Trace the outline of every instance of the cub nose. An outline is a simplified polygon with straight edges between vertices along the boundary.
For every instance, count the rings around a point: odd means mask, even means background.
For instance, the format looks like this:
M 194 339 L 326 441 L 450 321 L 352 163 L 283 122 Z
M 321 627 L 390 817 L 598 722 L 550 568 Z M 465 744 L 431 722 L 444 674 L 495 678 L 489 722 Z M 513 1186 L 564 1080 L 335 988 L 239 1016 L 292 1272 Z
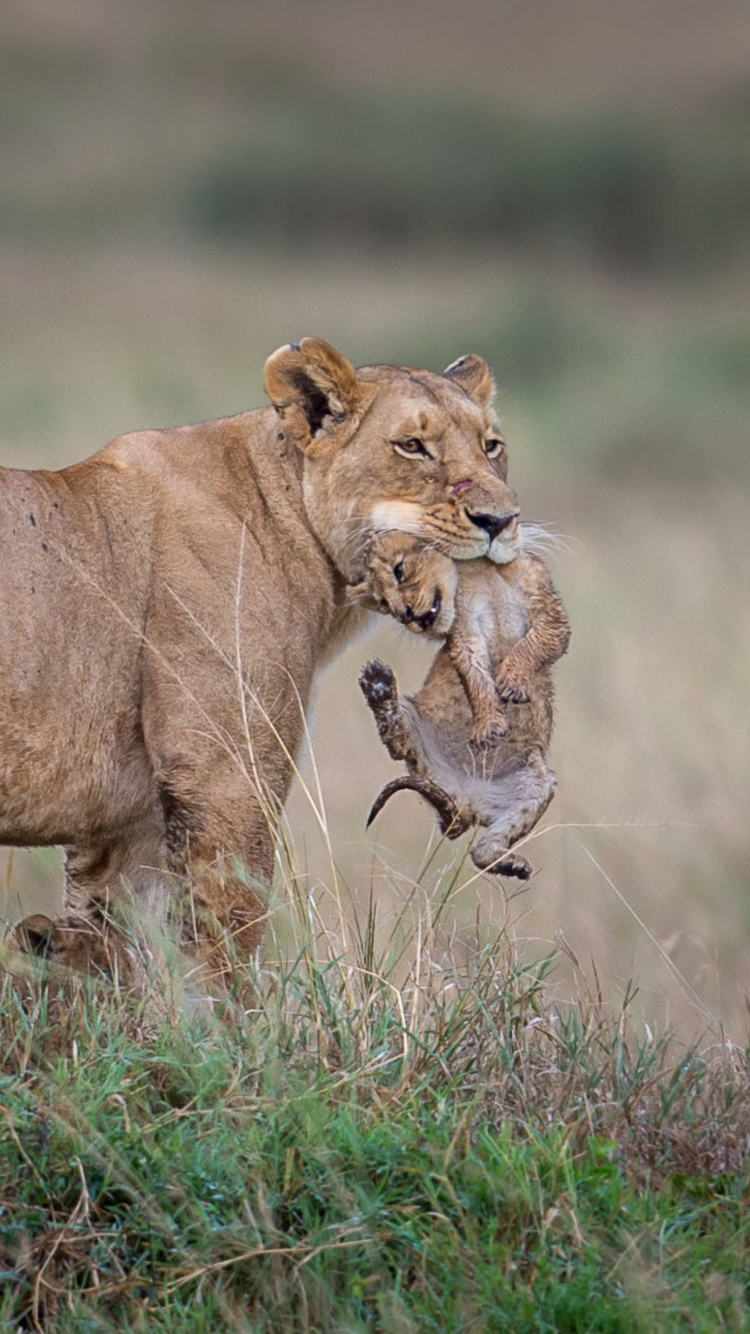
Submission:
M 505 515 L 475 514 L 466 511 L 468 517 L 473 523 L 487 532 L 491 544 L 499 534 L 509 527 L 521 512 L 517 509 Z

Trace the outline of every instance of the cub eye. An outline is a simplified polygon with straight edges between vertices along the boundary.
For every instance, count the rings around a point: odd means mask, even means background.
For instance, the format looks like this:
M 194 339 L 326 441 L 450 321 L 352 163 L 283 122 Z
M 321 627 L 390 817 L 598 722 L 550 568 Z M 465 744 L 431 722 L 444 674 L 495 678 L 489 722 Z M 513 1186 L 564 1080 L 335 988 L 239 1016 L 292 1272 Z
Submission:
M 484 441 L 484 448 L 486 456 L 491 459 L 498 458 L 505 448 L 505 443 L 502 439 L 496 438 L 491 438 Z
M 417 438 L 406 438 L 406 439 L 392 442 L 396 451 L 406 457 L 415 457 L 420 456 L 429 458 L 431 456 L 421 440 Z
M 401 583 L 404 577 L 404 563 L 401 559 L 393 568 L 393 574 L 396 581 L 399 585 Z

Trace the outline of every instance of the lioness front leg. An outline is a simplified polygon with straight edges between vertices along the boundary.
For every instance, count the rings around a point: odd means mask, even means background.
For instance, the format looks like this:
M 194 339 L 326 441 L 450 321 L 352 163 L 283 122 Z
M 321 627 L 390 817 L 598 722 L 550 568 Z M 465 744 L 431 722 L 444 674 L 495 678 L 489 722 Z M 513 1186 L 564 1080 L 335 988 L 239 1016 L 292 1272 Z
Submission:
M 207 969 L 211 980 L 225 976 L 230 970 L 233 959 L 248 959 L 260 944 L 267 916 L 265 897 L 273 862 L 273 839 L 269 823 L 258 816 L 248 819 L 248 792 L 233 793 L 228 779 L 220 810 L 195 798 L 194 789 L 189 802 L 172 788 L 163 795 L 169 868 L 181 888 L 181 944 Z M 230 856 L 223 849 L 234 849 Z

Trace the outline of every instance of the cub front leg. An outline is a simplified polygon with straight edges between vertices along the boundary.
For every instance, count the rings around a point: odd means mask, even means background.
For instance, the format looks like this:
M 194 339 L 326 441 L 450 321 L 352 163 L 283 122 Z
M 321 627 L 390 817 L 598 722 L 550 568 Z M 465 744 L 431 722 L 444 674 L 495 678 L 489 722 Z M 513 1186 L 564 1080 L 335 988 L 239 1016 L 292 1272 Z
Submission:
M 540 670 L 558 660 L 567 650 L 570 640 L 570 625 L 564 608 L 544 564 L 535 557 L 527 556 L 524 581 L 530 623 L 526 634 L 514 645 L 497 670 L 496 681 L 501 699 L 506 702 L 525 703 L 532 699 L 535 679 Z
M 528 704 L 532 696 L 533 682 L 533 673 L 529 673 L 523 664 L 513 658 L 512 651 L 502 662 L 496 676 L 496 688 L 502 703 Z
M 507 733 L 508 722 L 498 702 L 496 687 L 491 673 L 486 655 L 482 648 L 456 635 L 451 635 L 447 642 L 448 651 L 452 662 L 463 684 L 472 711 L 473 721 L 471 736 L 471 744 L 481 749 L 493 744 Z

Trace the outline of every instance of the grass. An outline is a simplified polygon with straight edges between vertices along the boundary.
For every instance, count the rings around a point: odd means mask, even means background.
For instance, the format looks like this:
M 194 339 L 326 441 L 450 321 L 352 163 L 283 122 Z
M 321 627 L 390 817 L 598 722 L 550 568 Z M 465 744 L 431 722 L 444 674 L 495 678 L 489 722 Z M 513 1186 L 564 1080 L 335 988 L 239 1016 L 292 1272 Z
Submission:
M 193 64 L 187 82 L 178 62 L 145 62 L 138 85 L 122 84 L 110 119 L 102 120 L 101 106 L 111 98 L 112 73 L 95 50 L 55 62 L 30 49 L 4 61 L 1 106 L 16 122 L 10 170 L 0 183 L 0 232 L 6 240 L 47 238 L 53 209 L 56 240 L 96 248 L 118 234 L 143 239 L 158 234 L 169 243 L 184 235 L 247 247 L 278 245 L 312 255 L 332 244 L 380 249 L 500 245 L 566 255 L 571 247 L 586 254 L 588 261 L 638 275 L 662 271 L 685 276 L 716 269 L 744 250 L 744 215 L 750 181 L 745 151 L 748 104 L 743 95 L 698 109 L 676 127 L 637 108 L 549 116 L 502 110 L 443 88 L 428 94 L 338 84 L 319 72 L 266 67 L 251 58 L 243 79 L 216 84 L 214 65 Z M 27 159 L 37 152 L 48 169 L 29 174 Z M 190 134 L 197 106 L 201 108 L 200 133 Z M 165 80 L 171 94 L 165 107 Z
M 313 943 L 296 915 L 297 954 L 288 962 L 236 970 L 232 991 L 212 1014 L 175 1007 L 163 981 L 145 996 L 121 992 L 109 982 L 2 977 L 0 1097 L 0 1311 L 9 1329 L 66 1331 L 135 1330 L 633 1331 L 742 1329 L 750 1315 L 747 1280 L 748 1070 L 746 1055 L 717 1036 L 690 1050 L 631 1021 L 629 993 L 618 1014 L 607 1009 L 596 983 L 577 971 L 576 995 L 555 1001 L 550 959 L 523 965 L 505 934 L 489 942 L 444 933 L 441 904 L 416 912 L 416 899 L 381 948 L 374 911 L 348 924 L 355 945 L 347 952 L 330 930 Z
M 294 86 L 270 88 L 243 130 L 205 163 L 192 163 L 189 182 L 172 206 L 199 236 L 246 245 L 275 241 L 311 252 L 332 240 L 380 248 L 494 244 L 568 251 L 572 246 L 587 253 L 591 261 L 636 274 L 664 271 L 690 275 L 723 264 L 742 247 L 742 201 L 747 197 L 748 174 L 744 151 L 747 107 L 720 108 L 676 133 L 634 114 L 544 119 L 505 114 L 446 96 L 413 100 L 341 90 L 296 79 Z

